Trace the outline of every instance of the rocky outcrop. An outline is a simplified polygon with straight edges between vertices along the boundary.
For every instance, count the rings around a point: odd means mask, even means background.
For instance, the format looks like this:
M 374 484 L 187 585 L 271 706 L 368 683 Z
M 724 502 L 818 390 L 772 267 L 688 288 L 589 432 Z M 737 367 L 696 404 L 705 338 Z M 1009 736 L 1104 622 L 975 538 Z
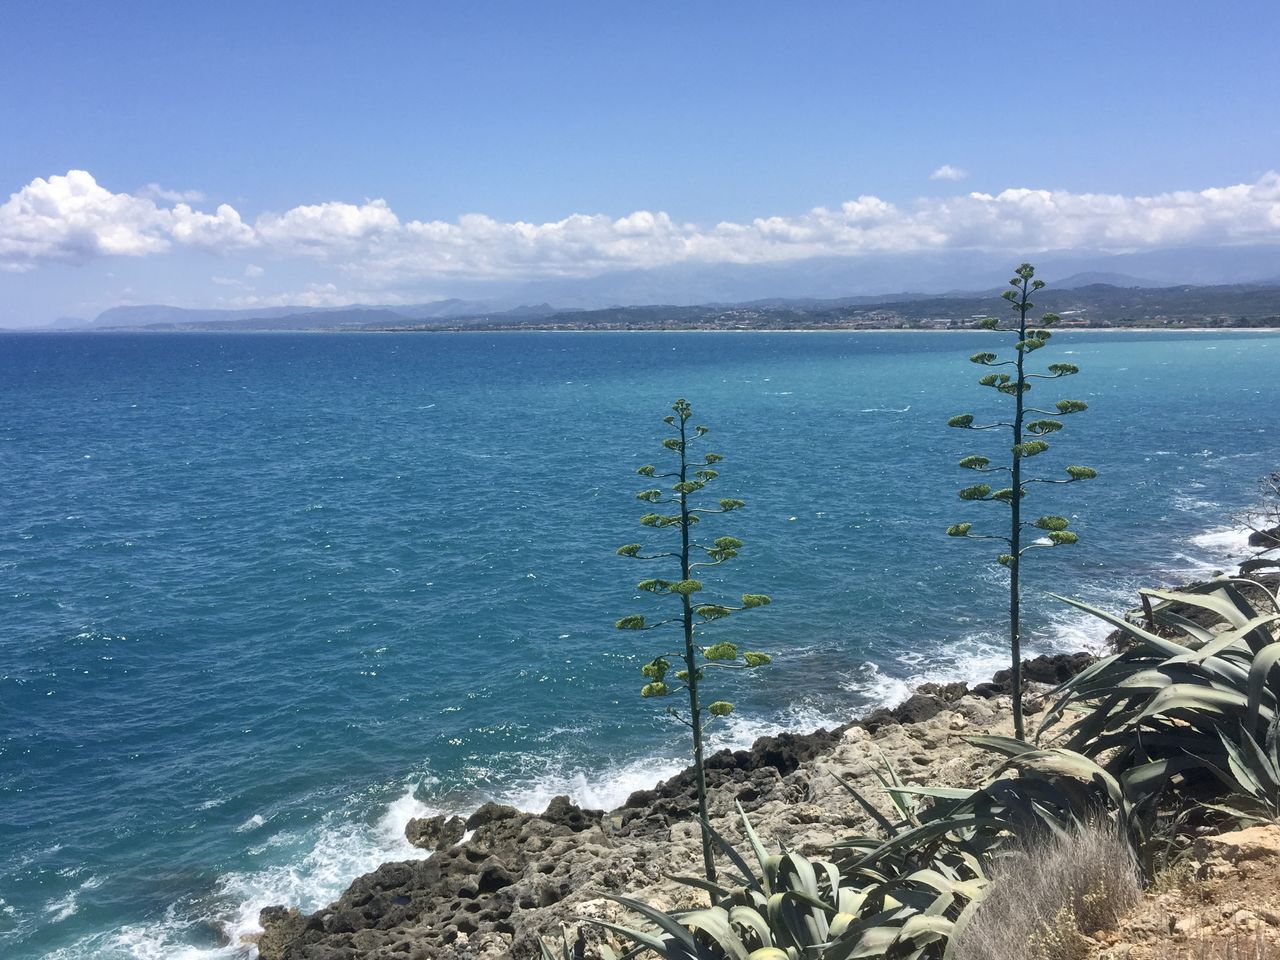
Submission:
M 444 849 L 460 841 L 464 835 L 467 828 L 464 819 L 457 816 L 447 817 L 439 815 L 429 818 L 412 818 L 405 827 L 406 838 L 413 846 L 432 851 Z
M 703 894 L 670 878 L 701 872 L 692 769 L 631 795 L 622 807 L 608 812 L 580 809 L 564 797 L 556 797 L 540 815 L 489 802 L 464 821 L 439 817 L 411 821 L 408 835 L 417 844 L 436 851 L 426 860 L 387 864 L 355 881 L 337 901 L 309 916 L 281 906 L 263 910 L 258 948 L 263 960 L 446 960 L 465 958 L 538 958 L 538 939 L 585 915 L 634 923 L 608 896 L 626 893 L 667 909 L 699 903 Z M 997 760 L 964 741 L 966 731 L 1007 731 L 1009 700 L 998 691 L 974 697 L 962 683 L 922 687 L 904 703 L 834 729 L 761 738 L 748 750 L 720 751 L 708 758 L 709 808 L 715 828 L 735 843 L 743 840 L 737 808 L 746 810 L 760 836 L 809 854 L 825 854 L 840 835 L 876 829 L 832 774 L 889 808 L 874 769 L 887 757 L 907 782 L 970 786 L 981 781 Z M 1088 660 L 1071 657 L 1029 660 L 1026 674 L 1052 682 Z M 585 957 L 594 957 L 598 928 L 582 926 Z M 460 827 L 472 834 L 461 843 Z

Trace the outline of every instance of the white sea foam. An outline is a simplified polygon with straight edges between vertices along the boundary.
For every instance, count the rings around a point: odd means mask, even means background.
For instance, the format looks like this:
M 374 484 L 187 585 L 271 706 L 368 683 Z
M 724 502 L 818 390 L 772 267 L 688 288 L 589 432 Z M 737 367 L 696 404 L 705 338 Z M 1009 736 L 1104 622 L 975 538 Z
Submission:
M 553 764 L 544 772 L 507 788 L 499 793 L 497 800 L 525 811 L 542 812 L 554 797 L 564 795 L 580 806 L 589 809 L 611 809 L 621 805 L 633 791 L 649 788 L 683 769 L 688 762 L 670 758 L 644 758 L 610 766 L 600 771 L 587 772 L 579 768 L 568 770 Z
M 244 940 L 261 930 L 257 915 L 266 905 L 292 904 L 311 912 L 337 898 L 352 880 L 388 861 L 426 858 L 430 853 L 409 844 L 403 833 L 410 818 L 442 812 L 418 799 L 410 786 L 371 823 L 330 814 L 315 828 L 275 838 L 266 846 L 285 847 L 287 861 L 225 875 L 218 880 L 209 915 L 202 916 L 171 906 L 163 919 L 151 923 L 131 925 L 85 937 L 74 945 L 50 954 L 50 960 L 241 960 L 255 952 Z M 206 947 L 190 945 L 193 929 L 220 926 L 226 938 L 226 945 Z M 57 907 L 75 912 L 74 899 Z

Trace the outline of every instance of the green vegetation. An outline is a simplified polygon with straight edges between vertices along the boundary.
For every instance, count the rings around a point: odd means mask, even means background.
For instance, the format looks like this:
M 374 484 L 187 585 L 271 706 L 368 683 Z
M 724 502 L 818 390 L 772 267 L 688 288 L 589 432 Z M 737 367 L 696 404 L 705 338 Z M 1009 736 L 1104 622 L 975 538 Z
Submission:
M 739 606 L 696 599 L 704 584 L 694 577 L 704 569 L 719 566 L 737 556 L 744 543 L 733 536 L 721 536 L 708 543 L 691 538 L 691 529 L 709 515 L 729 513 L 745 507 L 744 500 L 720 498 L 716 507 L 699 506 L 696 497 L 720 475 L 714 466 L 724 458 L 708 451 L 695 463 L 690 456 L 691 448 L 710 432 L 703 426 L 689 426 L 693 407 L 681 398 L 672 407 L 674 413 L 663 420 L 676 434 L 661 441 L 664 449 L 676 459 L 676 468 L 662 474 L 652 465 L 641 466 L 636 472 L 649 479 L 672 481 L 669 492 L 655 486 L 636 495 L 645 504 L 677 507 L 671 514 L 648 513 L 640 519 L 641 525 L 654 529 L 673 529 L 680 534 L 676 550 L 646 554 L 641 543 L 626 544 L 617 551 L 620 556 L 649 561 L 668 561 L 679 570 L 675 580 L 645 579 L 636 584 L 638 590 L 675 600 L 680 605 L 677 615 L 651 622 L 642 613 L 625 616 L 615 623 L 621 630 L 651 630 L 673 625 L 682 630 L 683 649 L 655 656 L 641 668 L 647 681 L 640 690 L 642 697 L 664 698 L 685 690 L 688 701 L 688 715 L 668 706 L 668 713 L 689 727 L 692 737 L 699 816 L 703 825 L 702 847 L 706 879 L 714 884 L 716 877 L 713 840 L 708 823 L 703 737 L 710 722 L 733 713 L 733 704 L 723 699 L 702 705 L 702 685 L 709 669 L 753 669 L 771 662 L 768 654 L 740 650 L 733 642 L 723 641 L 704 647 L 696 644 L 708 626 L 741 611 L 769 605 L 770 597 L 758 594 L 742 594 Z M 673 660 L 684 665 L 672 674 Z
M 1000 474 L 1002 484 L 997 490 L 984 482 L 966 487 L 958 493 L 961 500 L 1001 502 L 1010 508 L 1008 535 L 973 534 L 971 522 L 953 524 L 946 532 L 953 537 L 999 541 L 1006 546 L 996 559 L 1009 569 L 1009 638 L 1012 663 L 1013 712 L 1016 737 L 1025 739 L 1022 697 L 1020 578 L 1022 558 L 1031 550 L 1077 543 L 1077 535 L 1067 529 L 1069 521 L 1063 516 L 1046 515 L 1029 522 L 1022 519 L 1022 502 L 1031 484 L 1066 484 L 1097 477 L 1093 468 L 1075 465 L 1066 467 L 1064 480 L 1025 475 L 1023 462 L 1051 449 L 1045 437 L 1062 429 L 1063 425 L 1057 418 L 1086 410 L 1086 403 L 1070 399 L 1058 400 L 1053 411 L 1028 406 L 1025 400 L 1034 380 L 1053 380 L 1076 374 L 1079 368 L 1069 363 L 1051 363 L 1044 374 L 1026 370 L 1027 355 L 1046 346 L 1052 334 L 1049 329 L 1060 317 L 1046 312 L 1039 327 L 1029 327 L 1030 294 L 1043 288 L 1044 282 L 1034 278 L 1035 269 L 1029 262 L 1019 266 L 1004 295 L 1016 317 L 1013 327 L 1002 327 L 998 317 L 983 321 L 983 328 L 1015 333 L 1014 353 L 1011 359 L 999 359 L 994 352 L 978 352 L 969 359 L 984 368 L 1012 368 L 1012 373 L 992 372 L 980 377 L 979 384 L 1013 398 L 1014 410 L 1011 420 L 976 424 L 974 414 L 966 413 L 950 418 L 948 426 L 968 430 L 1008 429 L 1011 441 L 1009 465 L 993 464 L 987 456 L 971 455 L 959 460 L 959 466 L 983 474 Z M 1023 533 L 1032 530 L 1041 532 L 1041 536 L 1024 546 Z
M 1085 714 L 1065 737 L 1065 746 L 1101 760 L 1109 771 L 1125 771 L 1140 788 L 1141 797 L 1171 796 L 1207 774 L 1218 780 L 1228 795 L 1209 807 L 1242 823 L 1280 822 L 1280 754 L 1276 745 L 1280 724 L 1280 638 L 1280 598 L 1255 580 L 1224 577 L 1185 591 L 1144 590 L 1147 623 L 1140 625 L 1072 600 L 1064 601 L 1097 615 L 1121 630 L 1126 649 L 1099 662 L 1064 685 L 1041 726 L 1042 734 L 1059 722 L 1067 710 Z
M 648 922 L 645 929 L 599 920 L 587 920 L 666 960 L 849 960 L 875 957 L 890 960 L 1033 960 L 1086 956 L 1083 934 L 1106 926 L 1137 898 L 1140 878 L 1152 879 L 1162 848 L 1179 841 L 1161 824 L 1194 816 L 1203 822 L 1280 823 L 1280 758 L 1277 754 L 1277 718 L 1280 707 L 1280 597 L 1258 581 L 1224 577 L 1183 592 L 1146 590 L 1146 624 L 1075 603 L 1121 630 L 1125 647 L 1059 687 L 1041 726 L 1041 735 L 1074 716 L 1054 745 L 1037 747 L 1015 737 L 975 736 L 968 741 L 1006 758 L 981 788 L 971 789 L 909 786 L 890 768 L 879 776 L 895 806 L 886 814 L 845 784 L 883 834 L 853 836 L 834 844 L 830 859 L 813 859 L 785 849 L 771 853 L 742 816 L 751 862 L 707 826 L 713 840 L 733 866 L 723 882 L 677 878 L 712 895 L 712 907 L 668 913 L 626 897 L 613 898 Z

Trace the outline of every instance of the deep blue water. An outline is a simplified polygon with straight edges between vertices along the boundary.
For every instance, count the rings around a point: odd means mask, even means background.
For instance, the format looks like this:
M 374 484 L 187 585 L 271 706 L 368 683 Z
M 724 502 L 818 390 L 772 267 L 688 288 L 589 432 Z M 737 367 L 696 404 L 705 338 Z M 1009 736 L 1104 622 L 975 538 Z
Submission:
M 616 617 L 657 606 L 633 581 L 660 571 L 614 556 L 617 545 L 645 538 L 634 467 L 660 458 L 661 420 L 675 396 L 688 396 L 724 459 L 718 495 L 746 498 L 749 508 L 705 529 L 746 540 L 742 557 L 722 570 L 728 593 L 769 592 L 774 606 L 731 620 L 724 633 L 776 654 L 776 664 L 720 688 L 739 708 L 718 742 L 743 744 L 761 732 L 838 720 L 892 698 L 923 677 L 982 677 L 1000 666 L 1001 573 L 981 546 L 946 539 L 947 522 L 998 516 L 997 508 L 962 504 L 953 493 L 973 476 L 953 467 L 960 454 L 997 450 L 1000 440 L 946 429 L 948 415 L 995 404 L 966 359 L 990 334 L 695 334 L 0 336 L 0 899 L 0 953 L 12 958 L 230 957 L 261 906 L 286 900 L 313 909 L 378 861 L 411 855 L 400 834 L 405 819 L 424 810 L 465 810 L 489 795 L 537 808 L 558 791 L 601 806 L 683 763 L 682 734 L 636 693 L 655 638 L 612 630 Z M 1062 334 L 1038 358 L 1071 359 L 1083 372 L 1053 392 L 1090 402 L 1036 466 L 1087 462 L 1102 478 L 1045 493 L 1035 505 L 1076 515 L 1081 546 L 1038 553 L 1027 577 L 1033 648 L 1077 647 L 1102 631 L 1042 598 L 1048 588 L 1123 605 L 1137 585 L 1204 571 L 1239 546 L 1230 515 L 1252 501 L 1257 477 L 1277 467 L 1280 339 L 1262 334 Z

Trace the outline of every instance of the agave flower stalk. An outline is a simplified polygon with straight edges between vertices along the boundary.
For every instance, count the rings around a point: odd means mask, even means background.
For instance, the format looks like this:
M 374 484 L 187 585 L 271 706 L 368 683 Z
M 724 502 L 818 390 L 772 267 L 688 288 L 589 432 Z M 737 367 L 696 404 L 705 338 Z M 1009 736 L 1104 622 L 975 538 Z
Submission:
M 987 368 L 1012 368 L 1011 372 L 990 372 L 979 378 L 979 384 L 1014 398 L 1014 411 L 1011 420 L 977 424 L 972 413 L 959 414 L 948 421 L 950 427 L 968 430 L 1008 430 L 1011 441 L 1009 464 L 994 464 L 987 456 L 971 455 L 959 460 L 959 467 L 1008 479 L 1008 485 L 996 489 L 984 482 L 960 489 L 960 500 L 1001 502 L 1010 508 L 1008 535 L 972 533 L 972 523 L 957 523 L 946 529 L 949 537 L 1001 541 L 1005 546 L 996 561 L 1009 569 L 1009 638 L 1012 663 L 1013 712 L 1016 737 L 1025 739 L 1023 715 L 1020 598 L 1022 556 L 1038 548 L 1075 544 L 1079 540 L 1064 516 L 1046 515 L 1030 521 L 1023 519 L 1022 501 L 1032 484 L 1066 484 L 1096 478 L 1097 472 L 1088 466 L 1067 465 L 1064 478 L 1029 476 L 1023 462 L 1051 449 L 1045 437 L 1064 428 L 1059 418 L 1084 411 L 1088 404 L 1074 399 L 1059 400 L 1052 411 L 1029 406 L 1026 399 L 1034 380 L 1055 380 L 1078 373 L 1078 367 L 1069 363 L 1050 363 L 1044 373 L 1028 372 L 1027 356 L 1047 345 L 1052 333 L 1047 329 L 1060 320 L 1056 314 L 1044 313 L 1039 326 L 1029 327 L 1030 294 L 1045 287 L 1044 280 L 1034 279 L 1035 269 L 1029 262 L 1019 265 L 1002 296 L 1008 302 L 1014 315 L 1014 325 L 1002 325 L 997 317 L 986 318 L 980 325 L 985 329 L 1017 334 L 1012 358 L 1000 359 L 994 352 L 979 352 L 970 357 L 971 362 Z M 1039 534 L 1027 544 L 1023 533 Z
M 619 547 L 617 554 L 638 560 L 667 562 L 679 571 L 679 579 L 644 579 L 636 588 L 678 603 L 678 611 L 673 616 L 651 622 L 642 613 L 619 618 L 615 627 L 624 630 L 654 630 L 674 625 L 682 631 L 683 649 L 658 655 L 641 667 L 646 681 L 640 692 L 644 698 L 665 698 L 685 691 L 688 703 L 687 716 L 669 705 L 666 712 L 688 726 L 692 736 L 698 812 L 702 826 L 702 851 L 707 881 L 716 882 L 713 840 L 708 821 L 703 739 L 710 721 L 731 715 L 734 704 L 720 699 L 703 706 L 703 684 L 710 669 L 753 669 L 771 662 L 769 654 L 740 650 L 735 643 L 724 641 L 701 647 L 698 640 L 709 625 L 726 619 L 736 613 L 769 605 L 770 597 L 759 594 L 743 594 L 739 603 L 701 602 L 696 598 L 704 589 L 698 578 L 703 569 L 720 566 L 738 555 L 743 541 L 731 536 L 721 536 L 708 543 L 692 538 L 691 529 L 707 516 L 738 511 L 745 506 L 744 500 L 720 498 L 716 507 L 702 506 L 697 498 L 719 475 L 714 465 L 723 459 L 718 453 L 706 452 L 695 462 L 690 449 L 710 432 L 704 426 L 689 427 L 693 407 L 681 398 L 672 407 L 674 413 L 663 420 L 676 434 L 661 441 L 663 446 L 676 460 L 674 468 L 662 474 L 653 464 L 640 467 L 637 472 L 646 478 L 672 482 L 667 490 L 657 487 L 641 491 L 636 498 L 647 504 L 675 508 L 669 513 L 649 513 L 640 518 L 641 525 L 655 530 L 675 529 L 680 536 L 678 549 L 648 554 L 638 542 Z M 673 662 L 683 666 L 678 668 L 670 680 Z

